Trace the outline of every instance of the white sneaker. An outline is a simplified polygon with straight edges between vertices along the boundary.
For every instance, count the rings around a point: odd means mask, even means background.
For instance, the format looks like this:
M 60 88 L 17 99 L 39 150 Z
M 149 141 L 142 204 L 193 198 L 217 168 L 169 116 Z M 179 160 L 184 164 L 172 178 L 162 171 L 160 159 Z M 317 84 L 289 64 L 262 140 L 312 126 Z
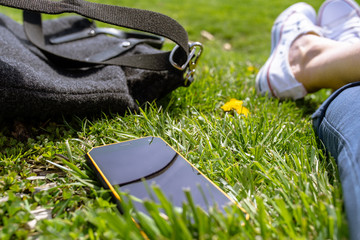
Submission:
M 355 1 L 351 0 L 326 0 L 320 8 L 317 23 L 323 30 L 324 37 L 326 37 L 337 41 L 346 42 L 351 44 L 360 41 L 360 7 Z
M 308 16 L 301 11 L 298 11 L 296 7 L 300 5 L 300 9 L 308 9 L 310 13 L 316 10 L 309 10 L 313 7 L 305 3 L 297 3 L 284 11 L 275 21 L 272 31 L 272 41 L 274 44 L 273 50 L 269 58 L 259 72 L 256 78 L 256 90 L 262 95 L 266 95 L 283 99 L 290 98 L 295 100 L 304 97 L 307 93 L 307 92 L 303 85 L 296 80 L 290 68 L 288 57 L 290 47 L 294 40 L 303 34 L 314 33 L 321 36 L 322 34 L 321 29 L 315 25 L 316 13 L 314 19 L 313 12 L 310 19 Z
M 281 31 L 280 30 L 282 29 L 279 29 L 278 25 L 282 25 L 284 21 L 292 12 L 298 12 L 303 14 L 304 15 L 311 21 L 312 21 L 315 25 L 317 16 L 314 8 L 308 4 L 303 2 L 299 2 L 291 6 L 281 13 L 276 19 L 272 28 L 271 37 L 271 52 L 274 50 L 280 38 Z

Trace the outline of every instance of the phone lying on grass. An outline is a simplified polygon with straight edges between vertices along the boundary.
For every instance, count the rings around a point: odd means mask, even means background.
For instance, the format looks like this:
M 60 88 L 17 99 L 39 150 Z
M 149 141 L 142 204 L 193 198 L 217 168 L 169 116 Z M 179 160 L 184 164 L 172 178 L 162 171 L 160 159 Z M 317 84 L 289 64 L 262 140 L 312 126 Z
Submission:
M 87 153 L 87 158 L 97 175 L 102 184 L 106 188 L 110 188 L 121 212 L 121 198 L 115 188 L 119 188 L 120 192 L 127 192 L 131 195 L 143 200 L 150 199 L 151 188 L 147 187 L 155 184 L 160 187 L 165 196 L 172 202 L 174 206 L 181 207 L 186 198 L 184 189 L 189 189 L 195 205 L 200 206 L 203 210 L 207 211 L 209 207 L 218 206 L 220 210 L 224 211 L 225 206 L 234 203 L 226 194 L 176 151 L 160 138 L 156 137 L 148 137 L 94 148 Z M 142 204 L 138 202 L 134 202 L 134 207 L 138 210 L 147 213 Z

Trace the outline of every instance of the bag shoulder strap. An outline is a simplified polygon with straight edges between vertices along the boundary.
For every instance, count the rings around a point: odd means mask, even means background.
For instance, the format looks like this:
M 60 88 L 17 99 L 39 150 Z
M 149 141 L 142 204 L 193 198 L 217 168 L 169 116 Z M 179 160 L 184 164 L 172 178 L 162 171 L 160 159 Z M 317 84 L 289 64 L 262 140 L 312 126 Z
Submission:
M 82 0 L 63 0 L 59 1 L 47 0 L 0 0 L 0 5 L 26 10 L 24 13 L 24 26 L 27 36 L 32 43 L 36 46 L 51 60 L 55 61 L 65 67 L 77 68 L 86 67 L 97 65 L 116 65 L 140 68 L 152 70 L 167 70 L 171 68 L 171 65 L 180 70 L 185 70 L 178 67 L 189 63 L 189 58 L 194 57 L 194 53 L 190 52 L 187 33 L 181 25 L 171 18 L 165 15 L 151 11 L 89 2 Z M 157 54 L 153 54 L 126 56 L 121 56 L 102 62 L 90 62 L 83 60 L 69 58 L 52 52 L 48 50 L 45 44 L 41 21 L 41 17 L 40 13 L 52 14 L 71 13 L 76 13 L 85 17 L 121 27 L 129 28 L 162 36 L 171 40 L 177 44 L 176 48 L 171 52 L 165 52 Z

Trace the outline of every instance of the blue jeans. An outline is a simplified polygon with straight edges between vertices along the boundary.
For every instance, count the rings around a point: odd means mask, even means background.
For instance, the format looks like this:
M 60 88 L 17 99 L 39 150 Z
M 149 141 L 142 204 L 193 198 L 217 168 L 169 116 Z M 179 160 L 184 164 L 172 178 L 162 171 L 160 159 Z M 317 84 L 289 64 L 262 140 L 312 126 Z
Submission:
M 360 239 L 360 82 L 356 82 L 347 85 L 338 90 L 331 95 L 313 115 L 313 123 L 315 132 L 323 143 L 326 149 L 335 159 L 337 163 L 342 187 L 346 213 L 349 225 L 351 239 Z

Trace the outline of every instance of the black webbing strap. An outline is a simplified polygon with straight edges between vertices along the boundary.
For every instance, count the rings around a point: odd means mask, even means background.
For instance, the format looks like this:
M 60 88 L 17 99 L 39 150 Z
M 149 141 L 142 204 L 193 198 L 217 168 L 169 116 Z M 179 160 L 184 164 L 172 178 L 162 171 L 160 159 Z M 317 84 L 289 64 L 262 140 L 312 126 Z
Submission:
M 174 41 L 179 47 L 176 53 L 175 60 L 179 62 L 179 65 L 186 60 L 189 53 L 188 38 L 187 33 L 181 25 L 168 16 L 150 11 L 123 7 L 88 2 L 81 0 L 63 0 L 59 1 L 49 0 L 0 0 L 0 5 L 26 10 L 24 13 L 24 26 L 27 36 L 32 43 L 36 46 L 51 60 L 64 67 L 77 68 L 93 66 L 94 65 L 105 64 L 125 66 L 154 70 L 164 70 L 172 68 L 169 62 L 169 52 L 165 52 L 157 54 L 153 54 L 126 56 L 117 57 L 103 62 L 90 62 L 79 59 L 74 59 L 54 53 L 48 50 L 45 43 L 42 28 L 40 13 L 52 14 L 69 13 L 76 13 L 85 17 L 111 24 L 123 27 L 142 31 L 162 36 Z

